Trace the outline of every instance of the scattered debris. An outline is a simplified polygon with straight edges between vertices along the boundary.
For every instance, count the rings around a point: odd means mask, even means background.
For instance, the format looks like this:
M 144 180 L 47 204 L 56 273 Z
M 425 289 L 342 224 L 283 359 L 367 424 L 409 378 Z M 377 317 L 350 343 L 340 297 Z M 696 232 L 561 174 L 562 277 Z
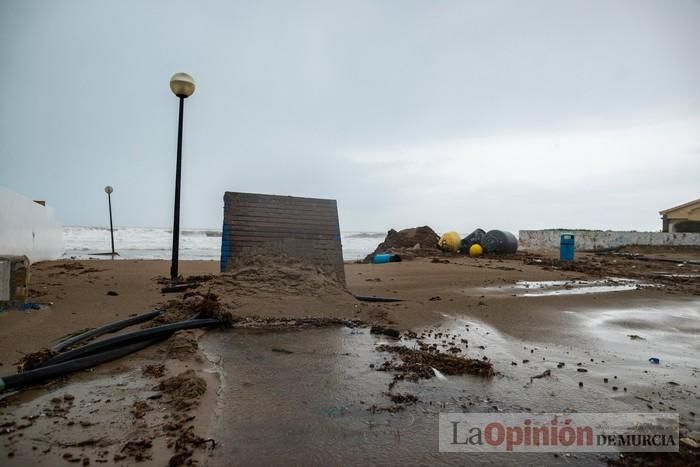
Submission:
M 146 364 L 142 370 L 142 375 L 157 378 L 164 376 L 165 372 L 165 364 Z
M 532 382 L 532 380 L 537 379 L 539 379 L 552 376 L 551 375 L 551 370 L 548 369 L 537 375 L 533 376 L 530 377 L 530 381 Z
M 310 328 L 336 326 L 343 326 L 353 328 L 367 325 L 367 323 L 361 320 L 353 320 L 338 318 L 317 318 L 313 317 L 291 318 L 264 317 L 254 316 L 241 317 L 233 315 L 227 312 L 223 314 L 230 320 L 231 326 L 235 328 L 256 329 L 300 328 Z
M 46 348 L 39 349 L 40 350 L 26 354 L 16 363 L 17 371 L 19 373 L 37 368 L 40 365 L 51 358 L 57 354 L 53 351 Z
M 367 410 L 373 413 L 384 412 L 392 413 L 392 414 L 396 413 L 405 409 L 404 405 L 381 406 L 374 405 L 373 403 Z
M 618 248 L 615 253 L 597 251 L 595 256 L 577 256 L 576 261 L 568 262 L 533 253 L 518 254 L 525 265 L 537 265 L 546 270 L 576 271 L 599 277 L 623 276 L 642 282 L 662 286 L 664 291 L 695 294 L 700 296 L 700 275 L 694 274 L 679 275 L 675 273 L 667 273 L 659 274 L 659 270 L 666 269 L 673 267 L 669 262 L 675 265 L 678 261 L 665 258 L 644 256 L 638 253 L 646 248 L 638 245 Z M 677 253 L 685 248 L 691 255 L 697 255 L 698 247 L 667 247 L 655 246 L 650 248 L 657 252 L 666 250 Z M 686 261 L 685 264 L 697 263 L 697 261 Z
M 390 393 L 386 393 L 392 402 L 396 404 L 412 404 L 417 403 L 419 399 L 415 395 L 408 393 L 402 394 L 398 393 L 394 394 Z
M 145 438 L 135 438 L 126 442 L 120 451 L 124 453 L 128 456 L 133 457 L 138 462 L 150 459 L 152 458 L 148 452 L 152 446 L 152 440 L 144 437 Z M 114 460 L 118 462 L 116 454 Z M 119 460 L 123 460 L 122 456 Z
M 402 362 L 386 361 L 378 370 L 398 372 L 396 379 L 403 379 L 414 381 L 421 379 L 429 379 L 435 376 L 434 369 L 447 375 L 454 375 L 469 374 L 487 377 L 494 376 L 493 365 L 489 362 L 446 354 L 435 351 L 411 349 L 405 346 L 391 345 L 384 344 L 377 347 L 377 351 L 389 352 L 397 355 Z
M 443 381 L 447 381 L 447 377 L 444 376 L 440 371 L 433 367 L 431 367 L 432 370 L 434 374 L 438 379 L 439 380 Z

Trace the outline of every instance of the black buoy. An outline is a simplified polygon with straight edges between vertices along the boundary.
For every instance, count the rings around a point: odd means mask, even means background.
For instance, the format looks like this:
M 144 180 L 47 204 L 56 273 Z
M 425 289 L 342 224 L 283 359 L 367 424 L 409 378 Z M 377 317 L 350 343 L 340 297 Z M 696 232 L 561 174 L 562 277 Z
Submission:
M 461 242 L 459 252 L 462 254 L 469 254 L 469 250 L 472 245 L 477 244 L 482 244 L 484 237 L 487 233 L 482 229 L 478 228 L 465 237 Z
M 512 233 L 500 230 L 491 230 L 483 237 L 482 246 L 487 254 L 503 255 L 514 254 L 516 253 L 518 246 L 518 240 Z

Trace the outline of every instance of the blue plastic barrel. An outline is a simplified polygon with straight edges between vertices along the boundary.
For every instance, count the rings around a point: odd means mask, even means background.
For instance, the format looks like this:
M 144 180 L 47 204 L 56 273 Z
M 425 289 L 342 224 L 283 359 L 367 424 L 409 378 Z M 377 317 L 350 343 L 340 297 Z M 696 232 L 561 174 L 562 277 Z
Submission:
M 575 234 L 561 234 L 560 239 L 560 261 L 573 261 L 575 248 L 574 249 L 575 241 Z
M 381 264 L 393 262 L 401 262 L 401 257 L 397 254 L 376 254 L 372 259 L 373 264 Z

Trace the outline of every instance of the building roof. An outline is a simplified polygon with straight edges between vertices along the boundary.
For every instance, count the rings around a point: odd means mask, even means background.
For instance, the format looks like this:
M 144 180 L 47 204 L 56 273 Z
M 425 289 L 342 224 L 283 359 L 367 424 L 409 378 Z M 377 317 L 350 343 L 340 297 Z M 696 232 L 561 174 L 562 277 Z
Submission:
M 694 200 L 677 206 L 660 211 L 661 212 L 658 213 L 663 215 L 676 210 L 685 208 L 695 204 L 699 204 L 700 206 L 700 198 Z

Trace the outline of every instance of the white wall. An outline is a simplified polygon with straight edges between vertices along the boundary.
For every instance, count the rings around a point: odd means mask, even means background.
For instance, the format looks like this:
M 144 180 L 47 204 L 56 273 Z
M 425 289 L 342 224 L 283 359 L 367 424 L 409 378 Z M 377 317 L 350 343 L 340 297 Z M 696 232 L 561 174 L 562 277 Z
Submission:
M 700 233 L 676 233 L 652 232 L 618 231 L 582 230 L 520 230 L 519 235 L 519 243 L 521 247 L 533 249 L 541 248 L 560 248 L 560 234 L 565 233 L 573 233 L 575 237 L 575 249 L 590 250 L 610 248 L 628 245 L 650 245 L 654 246 L 669 245 L 681 246 L 680 245 L 700 246 Z
M 25 255 L 33 262 L 44 260 L 57 259 L 64 253 L 62 226 L 56 217 L 54 209 L 49 206 L 41 206 L 25 196 L 0 187 L 0 256 L 7 255 Z

